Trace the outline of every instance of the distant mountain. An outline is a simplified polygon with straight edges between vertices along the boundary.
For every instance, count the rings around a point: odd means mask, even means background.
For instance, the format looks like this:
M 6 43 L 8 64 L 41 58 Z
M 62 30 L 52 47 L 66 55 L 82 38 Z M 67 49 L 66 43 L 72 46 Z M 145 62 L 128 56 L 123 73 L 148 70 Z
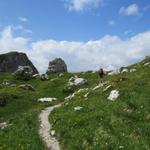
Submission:
M 25 53 L 15 52 L 8 52 L 10 53 L 2 54 L 0 56 L 0 72 L 12 72 L 16 71 L 19 66 L 29 66 L 33 69 L 33 73 L 35 74 L 38 73 L 37 69 L 35 67 L 32 63 L 28 58 L 26 54 Z

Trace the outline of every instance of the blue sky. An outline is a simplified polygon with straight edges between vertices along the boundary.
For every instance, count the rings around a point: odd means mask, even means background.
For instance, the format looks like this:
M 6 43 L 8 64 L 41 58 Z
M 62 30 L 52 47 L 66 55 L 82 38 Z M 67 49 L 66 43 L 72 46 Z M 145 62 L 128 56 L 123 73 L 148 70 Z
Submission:
M 62 57 L 68 64 L 69 70 L 73 71 L 90 70 L 94 70 L 101 66 L 107 69 L 112 69 L 135 62 L 141 59 L 146 55 L 150 54 L 150 45 L 148 41 L 150 41 L 150 0 L 43 0 L 4 0 L 0 2 L 0 54 L 12 50 L 13 50 L 26 52 L 30 58 L 42 73 L 47 68 L 48 61 L 56 57 Z M 75 60 L 71 60 L 73 56 Z M 44 65 L 38 65 L 42 63 Z
M 4 26 L 11 25 L 17 26 L 21 25 L 28 29 L 32 30 L 32 34 L 28 35 L 26 34 L 23 36 L 31 36 L 35 40 L 51 38 L 57 40 L 81 41 L 94 40 L 98 39 L 102 37 L 107 34 L 116 35 L 120 36 L 122 38 L 126 38 L 131 35 L 135 34 L 149 30 L 150 20 L 150 8 L 143 10 L 150 5 L 150 1 L 148 0 L 104 0 L 100 0 L 99 4 L 95 9 L 92 5 L 85 6 L 84 10 L 71 10 L 66 6 L 68 1 L 64 0 L 43 0 L 45 1 L 39 0 L 4 0 L 0 2 L 0 24 L 1 30 Z M 135 15 L 131 15 L 127 16 L 119 13 L 120 8 L 130 6 L 128 5 L 135 4 L 139 7 L 139 14 Z M 28 22 L 21 22 L 17 17 L 23 17 L 27 18 Z M 128 31 L 133 32 L 127 36 L 123 33 Z M 110 26 L 109 21 L 113 21 L 115 24 Z

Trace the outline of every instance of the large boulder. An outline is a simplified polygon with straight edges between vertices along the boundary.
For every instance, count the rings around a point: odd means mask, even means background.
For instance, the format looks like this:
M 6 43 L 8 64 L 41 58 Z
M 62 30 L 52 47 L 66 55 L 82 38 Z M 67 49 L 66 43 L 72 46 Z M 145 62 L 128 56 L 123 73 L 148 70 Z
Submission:
M 86 84 L 84 83 L 88 83 L 86 82 L 88 81 L 83 78 L 78 78 L 77 76 L 73 76 L 75 77 L 72 77 L 69 79 L 68 86 L 80 86 Z
M 0 56 L 0 72 L 11 72 L 11 73 L 15 72 L 18 68 L 20 66 L 30 66 L 32 68 L 33 72 L 33 74 L 37 74 L 38 72 L 34 65 L 32 63 L 28 58 L 26 54 L 25 53 L 15 52 L 8 52 L 10 53 L 2 54 Z
M 32 79 L 33 71 L 31 67 L 29 66 L 19 66 L 18 68 L 14 73 L 15 78 L 21 80 L 28 80 Z
M 47 74 L 52 73 L 60 73 L 67 72 L 67 66 L 65 62 L 63 62 L 65 61 L 60 58 L 57 58 L 55 59 L 54 60 L 49 62 L 49 64 L 47 72 L 46 71 Z

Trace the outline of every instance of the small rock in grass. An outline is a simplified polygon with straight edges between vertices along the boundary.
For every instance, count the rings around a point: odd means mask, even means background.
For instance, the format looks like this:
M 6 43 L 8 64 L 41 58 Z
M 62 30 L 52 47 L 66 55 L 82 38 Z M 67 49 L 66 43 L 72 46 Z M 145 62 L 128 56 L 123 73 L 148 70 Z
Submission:
M 123 73 L 128 73 L 128 69 L 126 68 L 125 68 L 120 72 Z
M 74 85 L 78 86 L 82 85 L 86 83 L 86 80 L 82 78 L 76 78 L 74 82 Z
M 119 80 L 119 82 L 121 82 L 127 80 L 127 78 L 125 77 L 121 77 Z
M 83 89 L 80 89 L 76 92 L 74 93 L 79 94 L 85 91 L 88 91 L 88 88 L 81 88 Z
M 112 86 L 113 85 L 109 85 L 102 91 L 105 92 L 111 88 Z
M 112 90 L 108 98 L 108 100 L 115 101 L 119 96 L 119 91 L 117 90 Z
M 6 122 L 2 122 L 4 123 L 0 123 L 0 129 L 2 129 L 2 130 L 6 128 L 8 125 Z
M 105 81 L 105 82 L 100 83 L 92 89 L 93 91 L 98 89 L 99 88 L 100 88 L 110 83 L 109 81 Z
M 75 97 L 75 93 L 73 93 L 73 94 L 66 97 L 65 96 L 65 100 L 69 100 Z
M 61 73 L 60 72 L 59 77 L 61 77 L 65 74 Z
M 40 74 L 35 74 L 31 76 L 33 77 L 31 78 L 35 79 L 40 76 L 38 75 Z
M 119 149 L 123 149 L 125 147 L 121 145 L 120 147 L 119 145 Z
M 144 66 L 149 66 L 150 64 L 150 62 L 148 62 L 143 65 Z
M 68 106 L 70 104 L 67 102 L 63 104 L 66 106 Z
M 80 106 L 76 106 L 78 107 L 74 107 L 75 112 L 76 111 L 79 111 L 84 108 Z
M 42 74 L 41 76 L 41 80 L 44 81 L 49 80 L 49 78 L 47 74 Z
M 120 70 L 118 69 L 116 70 L 114 70 L 108 73 L 108 75 L 115 75 L 120 74 Z
M 137 70 L 134 68 L 129 70 L 131 71 L 129 72 L 135 72 Z
M 88 90 L 88 88 L 82 88 L 84 89 L 80 89 L 72 94 L 66 97 L 65 100 L 68 100 L 74 98 L 76 95 Z
M 51 133 L 52 136 L 54 136 L 56 132 L 54 131 L 56 130 L 52 130 Z
M 6 86 L 10 86 L 12 83 L 12 82 L 8 80 L 4 80 L 2 84 L 2 85 Z
M 56 98 L 40 98 L 39 97 L 38 102 L 49 102 L 56 101 L 58 99 Z
M 85 98 L 87 98 L 90 93 L 91 92 L 89 92 L 85 94 L 84 97 Z
M 92 89 L 93 91 L 98 89 L 99 88 L 103 86 L 103 84 L 100 84 L 96 86 Z
M 27 90 L 35 91 L 35 90 L 31 84 L 23 84 L 19 85 L 19 89 L 20 88 Z

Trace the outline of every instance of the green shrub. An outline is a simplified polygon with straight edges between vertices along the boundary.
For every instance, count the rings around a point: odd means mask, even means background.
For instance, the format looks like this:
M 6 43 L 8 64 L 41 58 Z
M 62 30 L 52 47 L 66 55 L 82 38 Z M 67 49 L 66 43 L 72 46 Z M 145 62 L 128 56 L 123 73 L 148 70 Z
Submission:
M 70 94 L 74 92 L 75 88 L 74 86 L 65 86 L 63 89 L 63 93 Z
M 0 107 L 3 107 L 7 105 L 10 101 L 10 100 L 14 99 L 18 99 L 18 96 L 14 94 L 2 93 L 0 93 Z
M 5 106 L 7 103 L 8 95 L 4 94 L 0 94 L 0 106 Z

